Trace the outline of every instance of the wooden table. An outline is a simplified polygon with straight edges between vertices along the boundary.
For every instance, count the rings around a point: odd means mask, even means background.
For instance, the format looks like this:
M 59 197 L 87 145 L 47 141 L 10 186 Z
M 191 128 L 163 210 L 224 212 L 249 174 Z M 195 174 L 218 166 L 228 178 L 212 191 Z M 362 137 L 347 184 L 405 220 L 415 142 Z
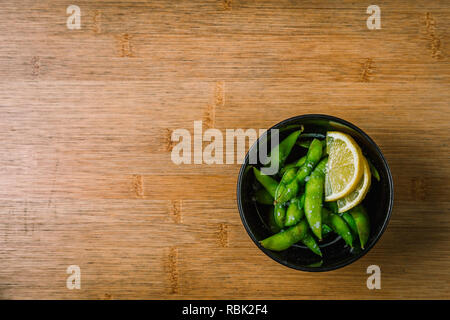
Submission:
M 450 69 L 449 58 L 450 2 L 441 1 L 376 1 L 381 10 L 381 30 L 369 30 L 366 24 L 368 2 L 342 1 L 235 0 L 171 1 L 29 1 L 2 1 L 0 8 L 0 140 L 0 298 L 129 299 L 245 298 L 286 299 L 450 298 L 449 132 Z M 236 203 L 236 182 L 240 164 L 173 164 L 171 133 L 181 127 L 193 132 L 193 122 L 202 119 L 204 129 L 266 128 L 286 118 L 307 113 L 324 113 L 344 118 L 365 130 L 379 145 L 391 165 L 395 186 L 395 205 L 390 225 L 378 244 L 364 258 L 343 269 L 320 274 L 295 271 L 275 263 L 256 248 L 241 225 Z M 366 268 L 371 265 L 381 266 L 381 290 L 368 290 Z M 81 29 L 67 29 L 67 5 L 78 5 L 81 11 Z M 68 290 L 66 283 L 70 264 L 81 268 L 81 289 Z

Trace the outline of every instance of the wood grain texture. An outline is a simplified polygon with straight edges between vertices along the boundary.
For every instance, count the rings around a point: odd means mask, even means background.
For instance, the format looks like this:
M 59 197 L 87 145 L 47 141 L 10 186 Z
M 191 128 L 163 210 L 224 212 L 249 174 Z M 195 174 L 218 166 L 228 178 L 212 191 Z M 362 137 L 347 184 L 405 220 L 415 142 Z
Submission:
M 450 207 L 449 196 L 450 70 L 449 57 L 450 3 L 443 1 L 380 1 L 382 30 L 367 30 L 367 4 L 350 1 L 229 0 L 179 1 L 75 1 L 82 13 L 80 30 L 66 29 L 66 1 L 1 1 L 0 48 L 0 222 L 0 298 L 129 299 L 193 299 L 214 298 L 315 299 L 450 298 Z M 361 127 L 380 145 L 391 167 L 395 185 L 395 207 L 389 227 L 375 248 L 362 259 L 343 269 L 321 274 L 298 272 L 278 265 L 255 247 L 240 223 L 235 192 L 239 164 L 207 165 L 174 165 L 170 159 L 172 131 L 181 127 L 193 132 L 193 121 L 202 119 L 205 129 L 266 128 L 286 118 L 304 113 L 324 113 L 341 117 Z M 366 268 L 374 263 L 382 269 L 382 290 L 368 290 Z M 82 274 L 81 290 L 66 289 L 67 266 L 79 264 Z

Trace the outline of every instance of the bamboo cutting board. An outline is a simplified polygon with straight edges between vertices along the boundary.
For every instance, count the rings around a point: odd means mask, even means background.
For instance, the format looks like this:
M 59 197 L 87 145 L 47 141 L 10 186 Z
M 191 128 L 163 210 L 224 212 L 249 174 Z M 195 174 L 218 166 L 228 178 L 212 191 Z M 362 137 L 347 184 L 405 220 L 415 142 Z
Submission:
M 450 3 L 443 1 L 380 1 L 381 29 L 369 30 L 366 24 L 368 2 L 346 1 L 233 0 L 175 1 L 41 1 L 1 1 L 0 10 L 0 173 L 0 298 L 127 299 L 260 299 L 313 299 L 450 298 L 449 131 L 450 70 L 449 57 Z M 391 166 L 395 188 L 395 205 L 390 225 L 378 244 L 361 260 L 340 270 L 320 274 L 295 271 L 275 263 L 256 248 L 241 225 L 236 203 L 236 182 L 240 164 L 188 164 L 176 166 L 171 160 L 171 133 L 180 127 L 192 132 L 194 121 L 203 121 L 204 129 L 266 128 L 286 118 L 307 113 L 322 113 L 344 118 L 366 131 L 379 145 Z M 366 285 L 368 265 L 381 267 L 381 290 L 369 290 Z M 73 264 L 81 268 L 81 289 L 68 290 L 66 269 Z M 71 3 L 81 9 L 80 29 L 68 29 L 66 9 Z

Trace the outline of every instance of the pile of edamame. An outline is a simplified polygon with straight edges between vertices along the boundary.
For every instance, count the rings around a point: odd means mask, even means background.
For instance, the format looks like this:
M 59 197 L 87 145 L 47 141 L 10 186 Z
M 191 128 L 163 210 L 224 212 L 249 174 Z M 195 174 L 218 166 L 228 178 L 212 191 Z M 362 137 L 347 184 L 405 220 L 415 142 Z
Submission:
M 266 220 L 272 235 L 259 242 L 264 248 L 275 251 L 284 251 L 299 241 L 317 255 L 323 256 L 318 243 L 333 233 L 339 235 L 348 246 L 364 249 L 370 234 L 370 225 L 369 218 L 364 207 L 360 204 L 346 212 L 338 213 L 337 202 L 324 202 L 324 195 L 325 178 L 328 158 L 325 145 L 325 137 L 311 139 L 311 137 L 321 137 L 320 134 L 302 134 L 303 128 L 288 135 L 269 155 L 270 161 L 278 161 L 279 172 L 273 176 L 265 175 L 257 168 L 253 167 L 254 175 L 260 187 L 255 191 L 253 199 L 260 204 L 270 206 L 269 214 Z M 284 163 L 289 156 L 293 148 L 301 148 L 308 152 L 297 160 L 288 164 Z M 373 175 L 379 176 L 374 168 Z M 278 156 L 274 156 L 274 151 L 278 152 Z

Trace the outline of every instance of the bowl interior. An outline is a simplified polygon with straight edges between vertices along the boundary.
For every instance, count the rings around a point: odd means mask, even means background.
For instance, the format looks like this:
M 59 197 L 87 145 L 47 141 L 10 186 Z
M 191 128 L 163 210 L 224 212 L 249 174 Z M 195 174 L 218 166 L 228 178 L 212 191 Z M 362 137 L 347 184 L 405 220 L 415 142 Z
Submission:
M 262 205 L 255 202 L 253 196 L 256 190 L 261 187 L 254 177 L 252 167 L 249 163 L 249 156 L 247 155 L 242 166 L 238 182 L 238 203 L 242 221 L 248 233 L 257 246 L 270 257 L 282 264 L 292 268 L 308 271 L 324 271 L 331 270 L 345 266 L 356 260 L 366 253 L 377 242 L 387 225 L 392 207 L 393 199 L 393 193 L 392 178 L 387 163 L 378 147 L 365 133 L 355 126 L 341 119 L 324 115 L 305 115 L 285 120 L 271 128 L 272 129 L 279 129 L 279 141 L 303 125 L 305 129 L 303 133 L 313 133 L 325 135 L 327 131 L 335 130 L 350 134 L 360 146 L 364 154 L 376 168 L 380 175 L 380 182 L 372 178 L 372 186 L 363 203 L 370 217 L 371 231 L 369 239 L 364 250 L 360 250 L 346 246 L 344 241 L 340 237 L 333 235 L 326 238 L 320 243 L 323 258 L 316 255 L 301 244 L 297 244 L 282 252 L 276 252 L 268 250 L 259 245 L 259 241 L 271 235 L 267 222 L 270 206 Z M 306 150 L 296 145 L 285 163 L 294 161 L 304 154 Z M 270 150 L 270 129 L 266 135 L 260 136 L 261 143 L 268 143 L 267 149 Z M 252 149 L 257 147 L 258 142 L 251 147 Z M 260 163 L 254 166 L 260 167 Z

